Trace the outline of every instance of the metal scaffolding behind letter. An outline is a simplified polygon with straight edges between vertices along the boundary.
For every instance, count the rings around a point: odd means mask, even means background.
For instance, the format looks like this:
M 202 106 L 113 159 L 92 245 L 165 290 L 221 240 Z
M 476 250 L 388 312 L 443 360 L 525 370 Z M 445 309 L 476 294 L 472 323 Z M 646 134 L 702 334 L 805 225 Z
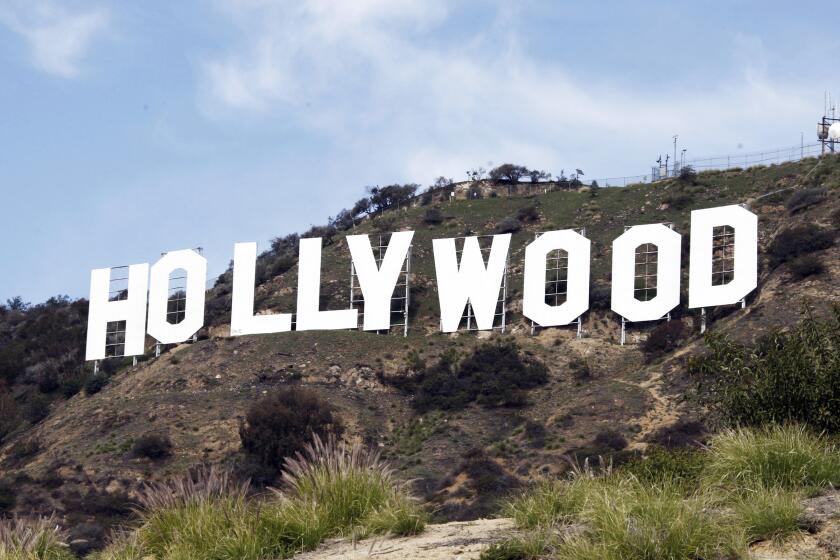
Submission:
M 391 297 L 391 327 L 402 327 L 404 337 L 408 335 L 410 295 L 410 281 L 412 246 L 410 245 L 397 282 Z M 350 270 L 350 307 L 358 310 L 358 329 L 363 330 L 364 306 L 364 297 L 358 279 L 354 264 L 351 259 Z M 381 267 L 390 241 L 391 234 L 380 234 L 376 245 L 371 245 L 377 267 Z

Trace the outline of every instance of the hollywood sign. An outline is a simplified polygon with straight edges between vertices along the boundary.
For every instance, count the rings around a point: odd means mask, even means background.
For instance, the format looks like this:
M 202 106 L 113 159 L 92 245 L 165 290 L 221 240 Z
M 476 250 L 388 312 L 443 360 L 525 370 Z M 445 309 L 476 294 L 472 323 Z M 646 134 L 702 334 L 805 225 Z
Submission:
M 167 253 L 150 267 L 147 263 L 128 266 L 127 299 L 110 301 L 110 268 L 92 270 L 87 338 L 86 360 L 105 359 L 107 323 L 125 321 L 125 356 L 143 355 L 146 333 L 165 345 L 185 342 L 204 326 L 204 315 L 207 260 L 191 249 Z M 690 237 L 689 308 L 701 308 L 738 303 L 757 286 L 757 216 L 739 205 L 692 211 Z M 626 320 L 636 322 L 661 319 L 680 303 L 681 234 L 662 224 L 632 226 L 613 241 L 612 264 L 611 309 Z M 526 247 L 524 261 L 523 314 L 541 328 L 571 324 L 589 308 L 590 262 L 590 240 L 572 229 L 544 232 Z M 494 235 L 486 262 L 477 237 L 466 237 L 459 261 L 455 238 L 432 240 L 440 309 L 440 323 L 442 332 L 457 331 L 466 305 L 471 305 L 478 330 L 492 330 L 501 285 L 506 270 L 511 234 Z M 378 265 L 367 235 L 351 235 L 346 238 L 364 301 L 363 330 L 376 331 L 391 328 L 391 298 L 409 251 L 414 231 L 392 233 L 383 260 Z M 358 327 L 358 309 L 320 310 L 321 238 L 300 239 L 295 330 L 353 329 Z M 254 314 L 256 243 L 236 243 L 234 247 L 231 322 L 231 336 L 292 331 L 293 313 Z M 731 281 L 717 286 L 712 283 L 713 229 L 727 225 L 734 230 L 734 273 Z M 656 296 L 646 302 L 635 298 L 635 250 L 646 243 L 657 246 Z M 566 300 L 558 306 L 545 302 L 545 278 L 549 253 L 563 249 L 568 256 Z M 170 274 L 179 270 L 186 272 L 185 308 L 182 320 L 174 324 L 167 320 Z

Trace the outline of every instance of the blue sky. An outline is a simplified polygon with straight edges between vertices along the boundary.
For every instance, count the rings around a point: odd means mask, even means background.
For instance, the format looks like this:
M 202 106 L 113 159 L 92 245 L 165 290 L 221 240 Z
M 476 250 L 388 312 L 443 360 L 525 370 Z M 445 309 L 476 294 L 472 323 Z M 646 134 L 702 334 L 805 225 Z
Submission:
M 825 2 L 520 2 L 416 0 L 290 1 L 255 0 L 108 2 L 100 0 L 0 0 L 0 190 L 3 210 L 0 225 L 0 300 L 17 295 L 35 303 L 55 294 L 87 295 L 90 268 L 154 261 L 162 251 L 203 246 L 213 275 L 227 267 L 235 241 L 258 241 L 263 249 L 270 238 L 318 224 L 364 195 L 364 186 L 413 181 L 427 186 L 439 174 L 462 180 L 467 169 L 510 161 L 555 172 L 579 167 L 593 177 L 644 174 L 659 154 L 670 150 L 671 135 L 678 133 L 691 158 L 799 144 L 800 131 L 811 141 L 826 89 L 840 95 L 840 35 L 830 28 L 837 11 Z

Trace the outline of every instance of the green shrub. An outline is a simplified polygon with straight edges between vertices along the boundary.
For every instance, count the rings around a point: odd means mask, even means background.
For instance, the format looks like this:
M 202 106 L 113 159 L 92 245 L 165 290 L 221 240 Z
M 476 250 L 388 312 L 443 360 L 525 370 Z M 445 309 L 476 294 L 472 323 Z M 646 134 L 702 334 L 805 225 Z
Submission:
M 741 428 L 722 432 L 710 439 L 708 461 L 703 475 L 711 484 L 742 491 L 765 488 L 796 489 L 829 485 L 840 486 L 840 452 L 823 437 L 814 434 L 802 426 L 788 425 L 751 429 Z
M 690 165 L 685 165 L 680 169 L 679 176 L 679 180 L 682 182 L 692 184 L 696 184 L 697 180 L 697 173 L 695 169 Z
M 24 357 L 24 345 L 17 341 L 0 340 L 0 379 L 4 380 L 8 383 L 12 383 L 23 370 L 25 366 Z
M 36 424 L 47 417 L 49 415 L 50 399 L 45 395 L 37 393 L 29 393 L 26 397 L 21 407 L 21 416 L 32 424 Z
M 520 221 L 514 217 L 507 217 L 502 220 L 497 224 L 495 229 L 496 233 L 502 234 L 509 233 L 515 233 L 521 230 L 522 225 Z
M 590 290 L 590 308 L 594 310 L 609 310 L 611 307 L 611 288 L 609 285 L 596 283 Z
M 445 218 L 442 211 L 437 208 L 429 208 L 424 212 L 423 217 L 423 222 L 427 224 L 434 225 L 441 224 Z
M 0 442 L 19 426 L 22 420 L 20 416 L 20 411 L 17 403 L 13 396 L 4 389 L 0 393 Z
M 242 447 L 248 458 L 277 475 L 285 457 L 293 457 L 296 452 L 301 451 L 314 435 L 325 437 L 330 433 L 339 434 L 344 430 L 332 407 L 312 391 L 292 386 L 285 386 L 277 389 L 253 404 L 247 411 L 244 422 L 240 427 L 240 438 Z
M 15 484 L 9 480 L 3 478 L 0 482 L 0 516 L 3 516 L 13 509 L 17 502 L 17 488 Z
M 660 428 L 646 438 L 649 443 L 655 446 L 660 446 L 667 449 L 671 449 L 697 446 L 702 444 L 706 438 L 707 430 L 706 426 L 699 421 L 687 419 L 682 419 L 673 424 Z
M 822 202 L 825 200 L 827 193 L 825 188 L 819 187 L 796 191 L 788 200 L 785 205 L 788 211 L 793 214 L 801 210 Z
M 84 391 L 88 396 L 93 395 L 99 392 L 108 384 L 109 380 L 106 376 L 102 375 L 95 375 L 88 378 L 84 384 Z
M 435 363 L 413 376 L 396 382 L 405 391 L 415 395 L 413 403 L 416 408 L 423 411 L 431 409 L 459 409 L 473 402 L 489 407 L 506 406 L 520 406 L 526 403 L 526 390 L 545 384 L 548 378 L 545 365 L 533 357 L 521 355 L 518 346 L 511 340 L 501 340 L 481 344 L 470 354 L 460 360 L 454 352 L 446 353 Z
M 647 361 L 650 361 L 674 350 L 680 345 L 684 338 L 686 333 L 684 324 L 679 320 L 671 320 L 663 323 L 652 330 L 648 337 L 641 346 L 642 351 L 646 354 Z
M 615 451 L 619 451 L 625 449 L 628 445 L 627 439 L 618 431 L 611 429 L 601 431 L 597 434 L 594 440 L 595 445 L 598 446 L 608 448 Z
M 836 344 L 840 336 L 840 307 L 835 307 L 827 319 L 819 319 L 812 316 L 787 331 L 779 330 L 762 339 L 756 346 L 744 346 L 716 333 L 710 333 L 706 338 L 709 354 L 689 359 L 688 368 L 697 383 L 698 394 L 717 420 L 730 425 L 758 425 L 789 422 L 803 423 L 818 431 L 840 432 L 840 415 L 836 404 L 840 401 L 840 345 Z
M 149 433 L 141 436 L 135 440 L 131 450 L 131 455 L 135 457 L 140 457 L 152 459 L 162 459 L 170 456 L 172 451 L 172 444 L 168 436 L 155 433 Z
M 587 380 L 592 378 L 592 372 L 586 360 L 579 358 L 574 358 L 569 362 L 568 367 L 574 378 L 578 380 Z
M 677 193 L 673 195 L 668 197 L 664 201 L 672 208 L 676 210 L 683 210 L 689 207 L 694 201 L 693 196 L 687 193 Z
M 794 226 L 777 234 L 768 247 L 768 252 L 771 258 L 771 263 L 775 266 L 792 260 L 802 255 L 826 249 L 833 245 L 835 236 L 833 231 L 821 228 L 813 223 L 807 223 Z
M 818 256 L 811 254 L 807 254 L 796 258 L 789 263 L 789 269 L 793 277 L 798 280 L 823 273 L 825 271 L 825 267 L 822 261 Z
M 514 215 L 515 219 L 521 222 L 532 222 L 539 221 L 540 217 L 538 206 L 534 204 L 531 204 L 518 208 Z

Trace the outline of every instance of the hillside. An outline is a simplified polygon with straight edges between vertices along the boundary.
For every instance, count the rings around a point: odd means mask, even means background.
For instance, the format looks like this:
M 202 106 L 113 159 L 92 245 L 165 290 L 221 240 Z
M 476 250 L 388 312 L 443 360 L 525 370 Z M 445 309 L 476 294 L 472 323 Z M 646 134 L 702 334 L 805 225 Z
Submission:
M 699 174 L 695 181 L 672 180 L 623 188 L 561 190 L 535 195 L 506 193 L 469 200 L 415 202 L 365 219 L 348 230 L 335 232 L 323 252 L 322 291 L 328 309 L 348 308 L 350 262 L 344 235 L 413 229 L 411 318 L 408 336 L 345 331 L 288 333 L 230 338 L 224 310 L 229 308 L 230 278 L 223 277 L 208 294 L 211 324 L 196 343 L 181 345 L 135 366 L 114 365 L 102 390 L 77 392 L 67 399 L 57 393 L 60 384 L 38 386 L 36 365 L 69 356 L 66 347 L 44 357 L 25 354 L 27 372 L 8 385 L 8 393 L 21 404 L 40 392 L 51 404 L 45 417 L 30 416 L 9 431 L 0 448 L 4 492 L 17 495 L 11 511 L 26 515 L 56 513 L 68 527 L 86 527 L 92 541 L 102 538 L 102 528 L 129 519 L 133 495 L 143 482 L 166 477 L 202 463 L 243 464 L 239 429 L 250 404 L 281 385 L 303 384 L 335 407 L 349 438 L 379 447 L 402 479 L 411 480 L 415 492 L 433 505 L 437 521 L 463 521 L 496 514 L 498 499 L 538 478 L 566 471 L 570 455 L 580 461 L 611 455 L 618 462 L 655 442 L 701 439 L 711 420 L 692 394 L 694 385 L 684 370 L 687 358 L 704 350 L 697 313 L 687 311 L 685 297 L 673 317 L 686 326 L 677 346 L 665 346 L 657 356 L 645 352 L 643 342 L 659 324 L 630 324 L 628 345 L 618 344 L 619 320 L 609 309 L 608 281 L 612 241 L 629 225 L 670 221 L 688 244 L 690 210 L 745 202 L 759 217 L 760 268 L 759 287 L 743 310 L 736 306 L 711 311 L 709 329 L 749 343 L 773 329 L 798 323 L 807 304 L 819 315 L 839 300 L 840 248 L 836 245 L 815 252 L 825 270 L 802 278 L 767 251 L 779 233 L 806 223 L 834 233 L 840 225 L 840 156 L 781 165 Z M 439 333 L 431 239 L 493 233 L 502 220 L 516 218 L 518 230 L 513 234 L 507 333 Z M 540 231 L 582 227 L 593 241 L 592 308 L 584 317 L 583 339 L 576 339 L 574 328 L 543 329 L 534 334 L 520 311 L 524 246 Z M 420 406 L 411 392 L 402 390 L 400 380 L 415 370 L 435 364 L 451 350 L 463 359 L 495 339 L 515 341 L 521 355 L 547 367 L 546 381 L 523 390 L 524 402 Z M 263 311 L 290 311 L 295 305 L 296 266 L 264 279 L 257 289 L 257 308 Z M 171 455 L 157 459 L 141 458 L 128 451 L 146 434 L 164 434 L 172 441 Z M 7 340 L 21 342 L 23 325 L 31 325 L 37 307 L 27 311 L 5 310 L 1 318 Z M 56 303 L 75 326 L 67 340 L 78 340 L 85 302 Z M 71 364 L 56 368 L 59 376 L 73 376 Z M 439 208 L 442 218 L 429 219 L 429 208 Z M 263 264 L 276 256 L 261 256 Z

